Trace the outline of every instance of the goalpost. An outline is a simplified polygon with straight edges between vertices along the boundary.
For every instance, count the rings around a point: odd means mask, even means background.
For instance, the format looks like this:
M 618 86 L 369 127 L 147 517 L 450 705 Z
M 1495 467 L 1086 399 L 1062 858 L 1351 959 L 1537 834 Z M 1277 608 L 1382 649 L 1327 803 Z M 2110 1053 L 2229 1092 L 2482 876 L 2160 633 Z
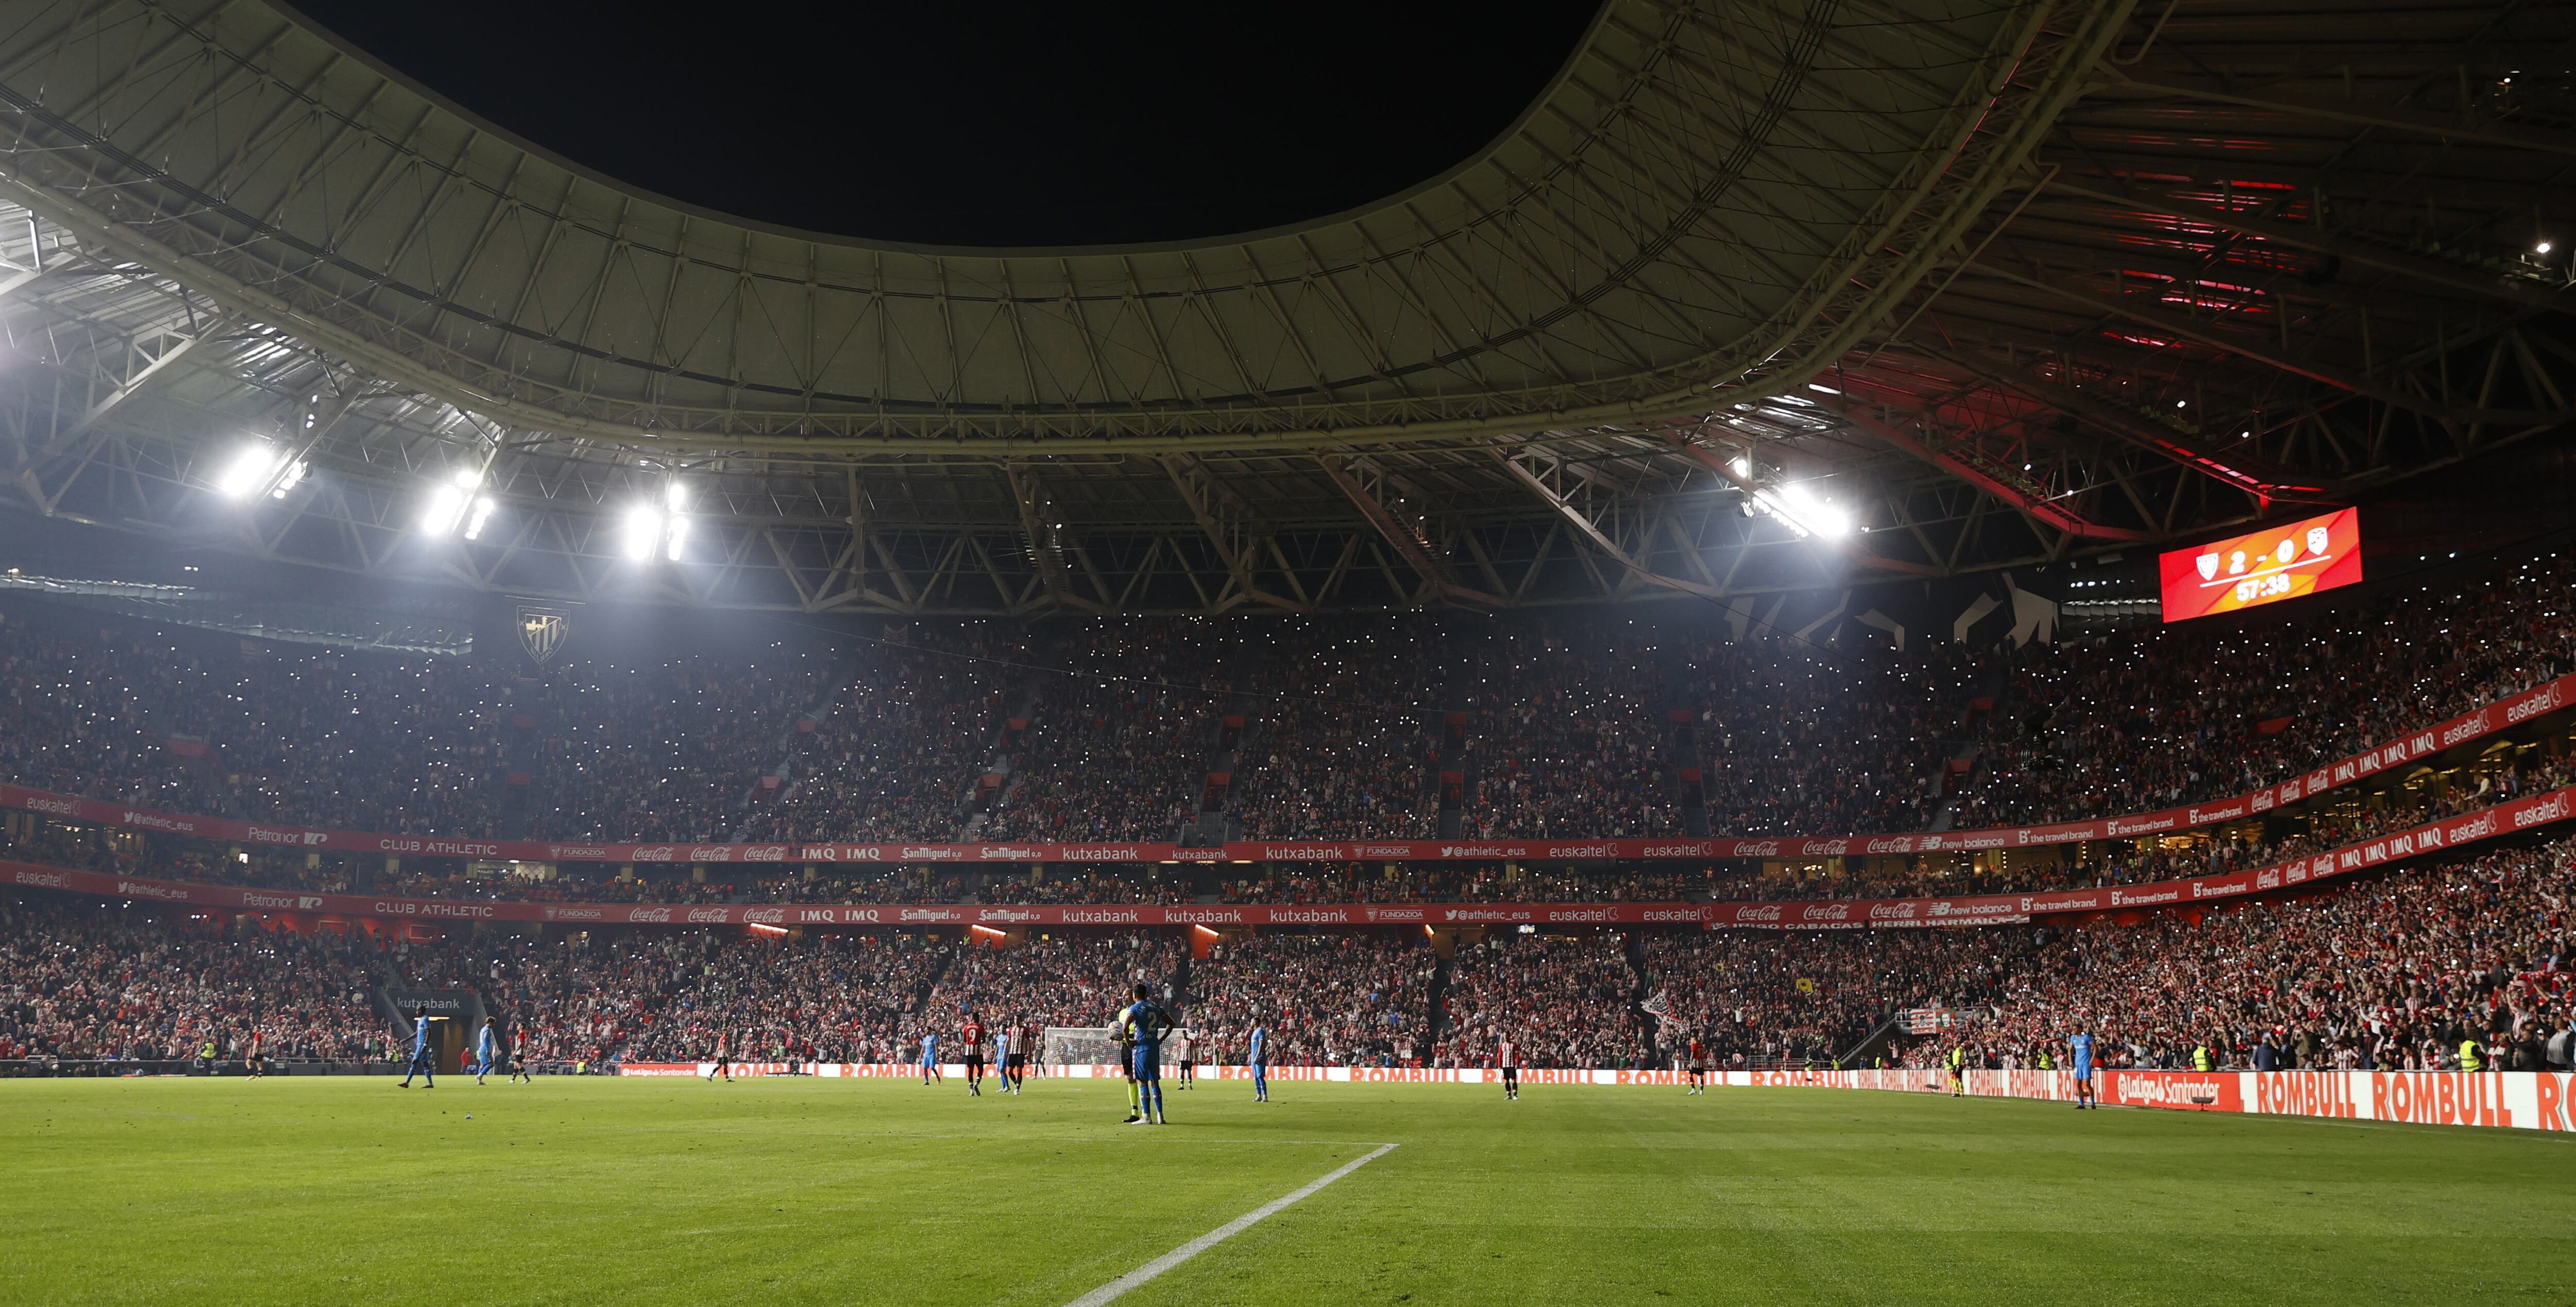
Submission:
M 1087 1065 L 1106 1065 L 1116 1062 L 1116 1050 L 1110 1027 L 1049 1026 L 1044 1028 L 1038 1062 L 1044 1066 Z

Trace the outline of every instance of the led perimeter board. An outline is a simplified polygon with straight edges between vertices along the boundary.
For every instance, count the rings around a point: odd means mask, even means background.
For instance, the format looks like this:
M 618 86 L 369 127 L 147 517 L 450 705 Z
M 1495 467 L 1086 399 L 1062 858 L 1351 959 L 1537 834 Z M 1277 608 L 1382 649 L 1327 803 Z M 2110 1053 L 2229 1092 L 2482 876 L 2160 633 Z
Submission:
M 2167 623 L 2254 607 L 2349 585 L 2362 580 L 2358 508 L 2348 508 L 2329 514 L 2271 527 L 2194 548 L 2162 553 L 2160 563 L 2162 618 Z

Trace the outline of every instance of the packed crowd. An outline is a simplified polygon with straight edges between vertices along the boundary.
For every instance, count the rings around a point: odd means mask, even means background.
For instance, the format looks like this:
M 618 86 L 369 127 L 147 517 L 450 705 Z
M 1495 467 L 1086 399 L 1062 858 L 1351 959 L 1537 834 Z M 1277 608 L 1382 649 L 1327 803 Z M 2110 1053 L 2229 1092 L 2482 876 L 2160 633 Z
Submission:
M 1574 838 L 1611 831 L 1644 836 L 1682 834 L 1677 792 L 1663 772 L 1673 760 L 1668 730 L 1658 711 L 1667 669 L 1653 638 L 1629 621 L 1578 633 L 1517 626 L 1484 632 L 1453 655 L 1474 669 L 1468 769 L 1477 776 L 1473 799 L 1462 811 L 1462 833 L 1471 837 Z
M 474 836 L 666 840 L 1164 841 L 1210 810 L 1241 838 L 1644 836 L 1685 832 L 1828 835 L 2076 818 L 2205 800 L 2285 777 L 2576 667 L 2576 625 L 2565 606 L 2576 562 L 2552 555 L 2499 561 L 2469 582 L 2326 603 L 2278 621 L 2127 631 L 2051 646 L 1811 646 L 1785 638 L 1719 639 L 1705 617 L 1297 619 L 1219 623 L 1108 618 L 1043 626 L 918 623 L 832 648 L 499 672 L 465 660 L 242 646 L 24 606 L 0 621 L 0 777 L 56 792 L 302 824 Z
M 1709 1065 L 1735 1069 L 1828 1062 L 1853 1048 L 1898 1006 L 1915 1002 L 1961 1004 L 2000 997 L 2007 953 L 2016 961 L 2024 954 L 2023 932 L 1996 930 L 1917 930 L 1866 932 L 1855 945 L 1836 932 L 1784 939 L 1778 932 L 1719 932 L 1643 936 L 1648 998 L 1667 1018 L 1656 1022 L 1656 1037 L 1668 1060 L 1685 1056 L 1689 1040 L 1699 1039 Z
M 211 1043 L 217 1057 L 238 1058 L 258 1030 L 273 1056 L 366 1061 L 383 1054 L 387 1034 L 368 1004 L 374 977 L 338 940 L 252 930 L 226 931 L 178 917 L 102 904 L 0 898 L 0 1058 L 192 1059 Z
M 2081 1027 L 2094 1032 L 2107 1065 L 2191 1068 L 2200 1049 L 2219 1065 L 2265 1069 L 2543 1069 L 2550 1040 L 2576 1019 L 2576 842 L 2563 841 L 2432 866 L 2317 896 L 2201 914 L 2161 913 L 2136 929 L 2084 931 L 2053 940 L 2031 935 L 2008 952 L 2009 970 L 1960 1002 L 1957 1029 L 1914 1050 L 1912 1060 L 1928 1066 L 1959 1045 L 1984 1065 L 2033 1066 L 2062 1055 L 2065 1037 Z
M 879 1062 L 910 1061 L 927 1032 L 951 1041 L 964 1022 L 1098 1026 L 1134 982 L 1170 981 L 1208 1062 L 1240 1058 L 1247 1031 L 1265 1026 L 1275 1063 L 1490 1065 L 1507 1039 L 1525 1066 L 1662 1066 L 1696 1037 L 1719 1066 L 1815 1062 L 1849 1053 L 1903 1008 L 1946 1012 L 1944 1034 L 1888 1045 L 1880 1056 L 1930 1066 L 1958 1048 L 1978 1066 L 2046 1066 L 2077 1028 L 2094 1032 L 2108 1066 L 2524 1069 L 2564 1058 L 2576 1009 L 2576 839 L 2430 863 L 2286 898 L 2166 911 L 2115 924 L 1834 932 L 1497 933 L 1460 946 L 1445 967 L 1429 941 L 1393 932 L 1232 937 L 1186 964 L 1180 933 L 1099 933 L 970 948 L 933 935 L 762 937 L 710 931 L 642 932 L 610 940 L 457 933 L 419 940 L 361 930 L 300 934 L 178 910 L 29 893 L 0 899 L 0 1056 L 153 1060 L 238 1056 L 256 1030 L 277 1059 L 384 1060 L 398 1037 L 370 990 L 474 988 L 503 1020 L 518 1051 L 535 1062 L 702 1059 L 722 1035 L 739 1057 Z
M 984 947 L 962 950 L 932 993 L 920 1027 L 950 1039 L 971 1017 L 989 1029 L 1012 1023 L 1040 1033 L 1050 1026 L 1094 1028 L 1107 1025 L 1113 1013 L 1131 1001 L 1134 985 L 1147 982 L 1160 990 L 1172 980 L 1185 953 L 1180 941 L 1168 935 L 1131 934 L 1033 939 L 1013 948 Z
M 2107 640 L 2028 647 L 2012 666 L 2012 685 L 1958 806 L 1957 826 L 1967 828 L 2138 812 L 2238 793 L 2291 777 L 2576 669 L 2576 625 L 2569 606 L 2576 556 L 2553 555 L 2498 564 L 2493 574 L 2454 589 L 2406 591 L 2289 622 L 2233 629 L 2159 628 Z
M 535 1063 L 698 1058 L 724 1033 L 740 1056 L 795 1054 L 843 1061 L 893 1061 L 919 1037 L 921 1004 L 955 950 L 922 936 L 830 937 L 796 946 L 694 932 L 634 936 L 593 947 L 574 941 L 550 946 L 522 936 L 409 940 L 362 931 L 301 933 L 211 922 L 199 915 L 35 899 L 0 900 L 0 1058 L 192 1060 L 210 1043 L 216 1059 L 238 1059 L 257 1030 L 272 1059 L 385 1062 L 401 1051 L 399 1026 L 374 1000 L 372 990 L 474 989 L 504 1026 L 515 1052 Z
M 1192 963 L 1183 1020 L 1211 1051 L 1204 1060 L 1242 1060 L 1252 1027 L 1263 1026 L 1270 1059 L 1279 1064 L 1340 1065 L 1423 1065 L 1431 1055 L 1430 997 L 1441 959 L 1423 940 L 1372 935 L 1317 934 L 1253 936 L 1213 946 L 1208 957 Z
M 1200 789 L 1218 739 L 1218 718 L 1237 681 L 1247 679 L 1263 655 L 1240 628 L 1187 623 L 1116 622 L 1069 634 L 1047 652 L 1048 664 L 1062 672 L 1037 678 L 1031 690 L 1035 709 L 1031 730 L 980 834 L 995 840 L 1066 842 L 1175 839 L 1181 823 L 1197 815 Z
M 1562 935 L 1504 934 L 1458 949 L 1443 998 L 1443 1061 L 1456 1066 L 1491 1066 L 1500 1044 L 1509 1040 L 1521 1065 L 1545 1067 L 1618 1067 L 1654 1065 L 1653 1046 L 1635 1002 L 1638 978 L 1626 949 L 1627 937 L 1610 934 Z
M 848 838 L 930 841 L 954 840 L 966 820 L 970 785 L 982 771 L 1008 690 L 996 669 L 1026 652 L 1011 635 L 983 623 L 957 629 L 909 631 L 879 643 L 858 671 L 821 707 L 790 727 L 789 749 L 772 802 L 756 804 L 738 832 L 751 841 L 829 841 Z
M 771 762 L 787 716 L 831 678 L 822 657 L 772 648 L 752 658 L 684 658 L 649 667 L 578 663 L 530 677 L 499 677 L 461 659 L 397 657 L 248 645 L 230 655 L 197 638 L 183 644 L 136 624 L 71 634 L 13 618 L 0 627 L 0 775 L 37 788 L 170 810 L 342 828 L 476 837 L 686 839 L 726 830 L 744 812 L 758 763 Z
M 2017 858 L 1922 857 L 1911 870 L 1812 872 L 1794 869 L 1716 886 L 1717 897 L 1780 900 L 1895 898 L 2019 893 L 2219 876 L 2283 864 L 2576 782 L 2576 765 L 2537 746 L 2492 752 L 2447 775 L 2420 774 L 2414 782 L 2361 793 L 2294 818 L 2252 821 L 2152 841 L 2106 842 L 2079 858 L 2072 847 L 2029 851 Z
M 1702 638 L 1677 650 L 1675 699 L 1691 717 L 1692 746 L 1678 762 L 1699 767 L 1710 831 L 1749 835 L 1929 829 L 1937 814 L 1939 765 L 1956 747 L 1998 654 L 1940 645 L 1901 651 L 1865 647 L 1849 650 L 1815 649 L 1769 641 L 1733 645 Z
M 1295 904 L 1434 902 L 1667 902 L 1707 898 L 1713 885 L 1709 870 L 1626 866 L 1605 872 L 1492 863 L 1454 864 L 1277 864 L 1264 873 L 1221 880 L 1219 894 L 1224 902 Z
M 832 936 L 791 946 L 784 941 L 700 939 L 697 958 L 689 957 L 686 942 L 662 946 L 680 954 L 681 969 L 664 989 L 671 994 L 662 1017 L 617 1043 L 603 1043 L 601 1052 L 632 1061 L 691 1061 L 711 1054 L 721 1034 L 738 1056 L 843 1062 L 895 1062 L 918 1041 L 930 987 L 952 965 L 956 949 L 915 935 L 877 937 Z
M 1444 671 L 1437 646 L 1426 629 L 1400 624 L 1351 627 L 1315 619 L 1294 619 L 1281 634 L 1305 655 L 1278 658 L 1265 668 L 1228 808 L 1247 838 L 1344 839 L 1433 837 L 1437 832 L 1436 772 L 1463 767 L 1460 758 L 1445 758 L 1430 725 L 1436 718 L 1432 702 Z

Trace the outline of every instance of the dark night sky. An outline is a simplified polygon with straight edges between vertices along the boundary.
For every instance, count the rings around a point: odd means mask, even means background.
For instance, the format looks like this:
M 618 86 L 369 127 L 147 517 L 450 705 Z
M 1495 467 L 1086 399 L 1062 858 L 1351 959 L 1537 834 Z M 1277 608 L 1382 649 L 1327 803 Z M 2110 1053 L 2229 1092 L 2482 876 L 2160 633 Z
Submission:
M 1526 11 L 1473 4 L 1225 1 L 1191 7 L 897 3 L 707 5 L 681 10 L 575 0 L 299 1 L 307 16 L 477 114 L 598 172 L 695 204 L 769 222 L 854 236 L 951 245 L 1030 245 L 1165 240 L 1228 234 L 1336 212 L 1406 188 L 1460 161 L 1508 125 L 1548 82 L 1579 40 L 1595 6 L 1568 0 Z

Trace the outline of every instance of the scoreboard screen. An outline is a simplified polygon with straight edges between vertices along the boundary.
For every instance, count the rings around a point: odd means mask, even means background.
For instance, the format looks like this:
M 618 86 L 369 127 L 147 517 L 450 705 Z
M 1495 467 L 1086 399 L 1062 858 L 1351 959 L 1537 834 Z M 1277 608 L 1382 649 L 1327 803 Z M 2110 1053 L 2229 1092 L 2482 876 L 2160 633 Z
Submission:
M 2166 623 L 2240 610 L 2341 587 L 2362 580 L 2358 508 L 2348 508 L 2329 514 L 2264 529 L 2199 547 L 2162 553 L 2160 560 L 2162 615 Z

